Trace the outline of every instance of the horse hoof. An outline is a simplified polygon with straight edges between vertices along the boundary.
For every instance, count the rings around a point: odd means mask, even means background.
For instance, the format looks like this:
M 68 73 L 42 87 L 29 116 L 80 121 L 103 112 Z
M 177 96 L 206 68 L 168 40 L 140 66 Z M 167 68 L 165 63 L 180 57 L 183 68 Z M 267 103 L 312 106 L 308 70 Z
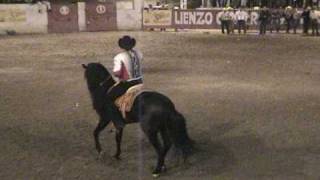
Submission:
M 157 178 L 161 175 L 157 173 L 153 173 L 152 176 L 155 178 Z

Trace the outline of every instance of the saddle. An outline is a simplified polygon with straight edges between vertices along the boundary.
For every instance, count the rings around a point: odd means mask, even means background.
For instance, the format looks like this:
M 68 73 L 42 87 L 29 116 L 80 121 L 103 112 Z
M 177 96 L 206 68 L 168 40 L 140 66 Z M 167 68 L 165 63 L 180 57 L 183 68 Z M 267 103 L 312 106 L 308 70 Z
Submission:
M 133 105 L 134 101 L 137 96 L 143 92 L 147 91 L 148 90 L 144 90 L 143 84 L 140 84 L 133 86 L 129 88 L 126 92 L 126 93 L 119 97 L 115 100 L 115 104 L 119 109 L 120 113 L 121 112 L 123 119 L 127 120 L 126 117 L 126 113 L 130 111 Z

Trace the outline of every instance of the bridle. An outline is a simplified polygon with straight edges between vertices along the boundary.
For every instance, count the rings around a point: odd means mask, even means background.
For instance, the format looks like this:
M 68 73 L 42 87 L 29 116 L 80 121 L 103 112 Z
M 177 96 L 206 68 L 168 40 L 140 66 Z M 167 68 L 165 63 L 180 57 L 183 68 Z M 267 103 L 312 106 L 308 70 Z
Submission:
M 110 76 L 106 78 L 106 79 L 99 83 L 100 88 L 101 87 L 105 85 L 105 83 L 106 83 L 111 79 L 113 79 L 111 75 Z M 107 93 L 109 93 L 113 88 L 119 84 L 119 82 L 115 83 L 107 90 Z
M 99 86 L 102 86 L 109 81 L 112 77 L 110 74 L 109 77 L 106 78 L 106 79 L 99 83 Z

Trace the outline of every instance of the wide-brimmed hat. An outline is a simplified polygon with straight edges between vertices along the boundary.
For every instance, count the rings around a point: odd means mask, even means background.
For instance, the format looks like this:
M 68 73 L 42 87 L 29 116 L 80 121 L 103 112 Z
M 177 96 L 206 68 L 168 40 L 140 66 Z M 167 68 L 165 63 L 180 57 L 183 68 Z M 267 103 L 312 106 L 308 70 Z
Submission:
M 127 35 L 119 39 L 118 43 L 120 48 L 127 50 L 131 50 L 135 45 L 136 44 L 136 40 L 133 38 Z
M 260 7 L 258 6 L 256 6 L 252 9 L 255 10 L 260 10 Z
M 229 6 L 227 8 L 228 12 L 229 11 L 233 10 L 233 8 Z
M 292 9 L 292 6 L 287 6 L 286 9 Z

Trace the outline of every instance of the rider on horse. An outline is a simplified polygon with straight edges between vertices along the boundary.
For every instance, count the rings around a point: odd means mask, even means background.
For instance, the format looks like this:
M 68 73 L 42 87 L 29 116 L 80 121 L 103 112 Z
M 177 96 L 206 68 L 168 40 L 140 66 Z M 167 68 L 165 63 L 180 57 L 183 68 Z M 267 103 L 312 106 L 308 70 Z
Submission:
M 124 36 L 118 40 L 118 44 L 122 51 L 122 52 L 118 54 L 114 57 L 114 61 L 113 74 L 120 80 L 112 89 L 108 91 L 107 96 L 112 104 L 111 106 L 110 113 L 113 122 L 117 129 L 119 128 L 123 128 L 125 124 L 124 120 L 118 108 L 115 106 L 114 101 L 119 97 L 125 93 L 129 88 L 135 85 L 141 84 L 143 83 L 142 78 L 142 72 L 141 61 L 143 57 L 141 52 L 133 48 L 136 43 L 135 39 L 128 36 Z

